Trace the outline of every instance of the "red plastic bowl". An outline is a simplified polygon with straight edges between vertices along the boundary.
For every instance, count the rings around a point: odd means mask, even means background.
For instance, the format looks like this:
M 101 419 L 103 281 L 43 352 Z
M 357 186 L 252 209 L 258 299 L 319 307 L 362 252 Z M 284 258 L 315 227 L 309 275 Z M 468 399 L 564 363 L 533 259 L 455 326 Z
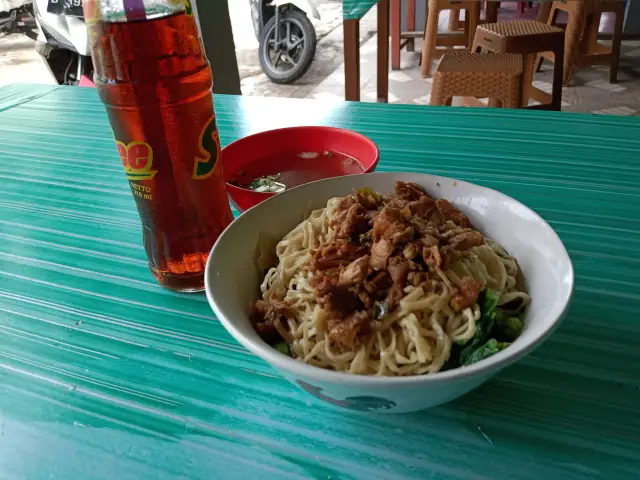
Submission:
M 296 153 L 329 151 L 346 155 L 356 160 L 362 167 L 361 173 L 369 173 L 375 171 L 379 158 L 379 151 L 375 143 L 368 138 L 355 132 L 338 128 L 314 126 L 306 126 L 271 130 L 248 136 L 231 143 L 222 150 L 223 171 L 229 195 L 233 203 L 240 212 L 255 206 L 276 193 L 258 192 L 230 184 L 229 181 L 236 180 L 247 171 L 259 172 L 257 176 L 269 175 L 295 169 L 300 166 L 297 162 L 305 162 Z M 320 169 L 315 171 L 316 179 L 334 177 L 342 174 Z M 321 160 L 316 159 L 316 164 Z

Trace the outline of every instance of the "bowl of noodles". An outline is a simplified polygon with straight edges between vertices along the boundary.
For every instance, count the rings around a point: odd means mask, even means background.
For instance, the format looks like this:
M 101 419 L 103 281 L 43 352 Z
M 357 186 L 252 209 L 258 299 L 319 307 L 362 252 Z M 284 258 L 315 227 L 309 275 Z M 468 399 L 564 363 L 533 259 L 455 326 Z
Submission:
M 515 200 L 493 190 L 443 177 L 406 173 L 374 173 L 321 180 L 286 191 L 242 214 L 221 236 L 210 253 L 205 276 L 207 298 L 219 320 L 237 341 L 273 366 L 290 381 L 322 401 L 341 408 L 366 412 L 405 412 L 428 408 L 451 400 L 471 390 L 534 349 L 556 328 L 567 311 L 573 291 L 574 275 L 571 260 L 559 237 L 539 215 Z

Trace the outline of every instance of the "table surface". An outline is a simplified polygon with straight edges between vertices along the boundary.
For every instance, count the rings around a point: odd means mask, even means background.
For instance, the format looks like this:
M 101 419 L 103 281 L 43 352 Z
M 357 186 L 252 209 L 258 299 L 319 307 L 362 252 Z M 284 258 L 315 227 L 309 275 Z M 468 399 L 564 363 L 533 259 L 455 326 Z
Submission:
M 93 89 L 16 85 L 0 90 L 0 479 L 271 478 L 364 479 L 632 479 L 640 469 L 640 295 L 637 288 L 640 257 L 640 118 L 631 118 L 514 110 L 468 109 L 219 96 L 215 99 L 222 144 L 253 132 L 294 124 L 320 124 L 350 128 L 372 137 L 382 150 L 379 169 L 443 174 L 501 190 L 535 209 L 555 228 L 567 246 L 576 267 L 576 295 L 567 319 L 542 347 L 477 390 L 445 406 L 418 413 L 392 416 L 365 416 L 332 409 L 289 384 L 269 366 L 240 347 L 213 316 L 203 294 L 179 295 L 158 287 L 147 268 L 137 212 L 117 155 L 104 110 Z
M 359 19 L 363 17 L 379 0 L 342 0 L 343 15 L 343 19 Z

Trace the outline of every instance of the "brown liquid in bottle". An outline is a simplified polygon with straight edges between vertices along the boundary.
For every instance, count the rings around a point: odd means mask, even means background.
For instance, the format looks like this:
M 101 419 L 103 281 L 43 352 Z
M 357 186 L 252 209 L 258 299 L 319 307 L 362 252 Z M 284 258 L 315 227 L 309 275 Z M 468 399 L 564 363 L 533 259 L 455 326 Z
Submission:
M 105 104 L 120 155 L 142 222 L 144 243 L 150 268 L 158 282 L 169 289 L 180 291 L 198 291 L 204 289 L 204 268 L 212 245 L 227 225 L 233 220 L 222 175 L 219 141 L 213 107 L 211 70 L 203 51 L 196 24 L 192 16 L 182 12 L 154 19 L 123 22 L 97 22 L 90 25 L 96 84 L 100 97 Z

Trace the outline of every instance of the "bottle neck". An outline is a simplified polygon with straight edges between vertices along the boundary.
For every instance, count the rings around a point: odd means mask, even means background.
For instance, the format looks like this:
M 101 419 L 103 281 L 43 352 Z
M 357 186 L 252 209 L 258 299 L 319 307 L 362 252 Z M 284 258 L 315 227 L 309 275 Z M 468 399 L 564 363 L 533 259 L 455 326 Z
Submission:
M 84 0 L 83 4 L 85 19 L 86 23 L 105 22 L 125 22 L 156 19 L 176 14 L 185 11 L 188 0 Z

